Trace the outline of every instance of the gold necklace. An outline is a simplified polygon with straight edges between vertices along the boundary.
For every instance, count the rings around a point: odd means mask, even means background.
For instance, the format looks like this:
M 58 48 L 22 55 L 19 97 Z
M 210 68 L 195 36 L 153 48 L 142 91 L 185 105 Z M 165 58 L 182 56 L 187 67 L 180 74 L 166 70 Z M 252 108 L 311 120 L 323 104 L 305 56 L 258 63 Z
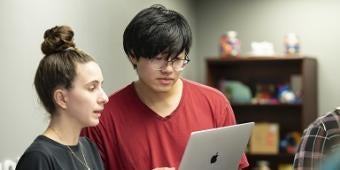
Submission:
M 70 147 L 71 146 L 65 145 L 69 150 L 74 157 L 85 167 L 88 169 L 86 170 L 91 170 L 87 163 L 86 159 L 83 153 L 81 147 L 82 149 L 82 145 L 80 141 L 79 142 L 79 146 L 80 152 L 82 156 L 84 161 L 85 161 L 85 163 L 78 157 Z M 61 141 L 61 138 L 56 131 L 52 128 L 50 128 L 53 132 L 57 136 L 60 141 Z

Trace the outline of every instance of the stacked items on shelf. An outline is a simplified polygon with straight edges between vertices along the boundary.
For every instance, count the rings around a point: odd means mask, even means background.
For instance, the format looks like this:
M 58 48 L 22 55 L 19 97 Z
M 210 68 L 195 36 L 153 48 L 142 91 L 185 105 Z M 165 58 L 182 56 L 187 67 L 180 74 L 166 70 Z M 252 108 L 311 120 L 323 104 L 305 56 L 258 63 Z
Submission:
M 234 80 L 220 80 L 219 90 L 223 92 L 228 98 L 232 103 L 237 104 L 298 104 L 302 102 L 300 96 L 301 92 L 298 90 L 294 90 L 292 85 L 288 83 L 282 83 L 278 84 L 270 83 L 263 83 L 253 82 L 249 83 L 250 85 L 245 84 L 240 81 Z M 302 83 L 300 82 L 295 82 L 295 84 Z M 302 85 L 294 85 L 299 87 Z M 298 76 L 293 76 L 296 77 Z
M 264 57 L 254 56 L 243 56 L 223 58 L 217 57 L 207 59 L 207 84 L 218 89 L 228 97 L 235 114 L 238 123 L 243 123 L 253 121 L 260 126 L 255 126 L 253 139 L 250 141 L 247 155 L 250 165 L 249 170 L 258 167 L 257 162 L 266 161 L 271 170 L 288 170 L 293 162 L 296 147 L 303 129 L 305 129 L 317 116 L 317 64 L 314 58 L 299 56 L 290 56 L 268 56 Z

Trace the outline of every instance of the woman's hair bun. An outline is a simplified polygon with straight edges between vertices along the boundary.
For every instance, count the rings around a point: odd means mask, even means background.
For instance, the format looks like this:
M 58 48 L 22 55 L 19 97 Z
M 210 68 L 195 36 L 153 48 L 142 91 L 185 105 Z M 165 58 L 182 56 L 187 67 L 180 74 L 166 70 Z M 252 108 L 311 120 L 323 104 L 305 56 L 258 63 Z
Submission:
M 60 52 L 72 47 L 74 48 L 75 46 L 75 42 L 74 44 L 73 39 L 74 33 L 70 26 L 61 25 L 63 26 L 56 26 L 45 31 L 44 36 L 44 40 L 41 45 L 41 49 L 42 51 L 46 56 L 51 54 Z

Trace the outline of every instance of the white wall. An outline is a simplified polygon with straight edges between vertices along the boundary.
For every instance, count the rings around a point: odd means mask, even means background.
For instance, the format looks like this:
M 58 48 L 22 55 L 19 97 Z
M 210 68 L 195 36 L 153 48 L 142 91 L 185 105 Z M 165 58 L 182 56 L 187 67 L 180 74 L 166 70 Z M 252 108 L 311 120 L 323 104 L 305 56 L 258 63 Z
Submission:
M 103 0 L 93 1 L 71 0 L 32 0 L 28 1 L 14 0 L 1 0 L 0 3 L 0 75 L 1 79 L 0 88 L 0 93 L 2 96 L 0 99 L 0 170 L 3 159 L 15 159 L 21 155 L 26 147 L 30 144 L 37 135 L 43 132 L 48 122 L 48 115 L 39 104 L 33 85 L 33 79 L 37 65 L 42 56 L 40 49 L 40 44 L 43 40 L 43 33 L 46 29 L 56 25 L 66 24 L 71 26 L 75 32 L 75 39 L 77 46 L 96 58 L 102 68 L 105 80 L 104 90 L 109 94 L 113 91 L 136 79 L 136 75 L 125 55 L 122 45 L 122 37 L 125 27 L 135 14 L 141 10 L 155 3 L 160 3 L 171 9 L 174 9 L 182 13 L 189 21 L 189 25 L 195 25 L 194 20 L 194 13 L 190 1 L 176 0 Z M 189 66 L 185 73 L 186 77 L 193 79 L 197 77 L 194 66 Z M 195 47 L 193 47 L 191 56 L 195 56 Z
M 250 41 L 262 41 L 264 40 L 272 42 L 277 53 L 283 54 L 283 38 L 286 33 L 293 32 L 297 33 L 301 39 L 302 53 L 316 57 L 318 61 L 319 70 L 318 71 L 319 113 L 322 114 L 331 110 L 340 105 L 340 87 L 339 66 L 340 62 L 339 58 L 340 50 L 339 46 L 340 32 L 340 1 L 334 0 L 283 0 L 213 0 L 209 1 L 203 0 L 199 0 L 195 2 L 196 14 L 196 19 L 197 55 L 201 58 L 197 68 L 200 81 L 205 81 L 205 66 L 204 59 L 208 56 L 218 56 L 218 40 L 221 34 L 228 30 L 234 30 L 238 32 L 242 47 L 242 53 L 246 53 L 250 51 Z

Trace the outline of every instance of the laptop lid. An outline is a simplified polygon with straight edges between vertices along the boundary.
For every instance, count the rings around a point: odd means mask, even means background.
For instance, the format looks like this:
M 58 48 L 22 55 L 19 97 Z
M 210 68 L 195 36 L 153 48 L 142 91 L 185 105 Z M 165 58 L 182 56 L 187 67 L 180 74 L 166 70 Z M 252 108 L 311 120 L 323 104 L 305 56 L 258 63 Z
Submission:
M 199 131 L 192 132 L 183 155 L 179 168 L 179 170 L 237 170 L 242 154 L 244 151 L 249 140 L 252 130 L 254 126 L 254 122 L 246 123 L 223 127 L 210 129 Z

